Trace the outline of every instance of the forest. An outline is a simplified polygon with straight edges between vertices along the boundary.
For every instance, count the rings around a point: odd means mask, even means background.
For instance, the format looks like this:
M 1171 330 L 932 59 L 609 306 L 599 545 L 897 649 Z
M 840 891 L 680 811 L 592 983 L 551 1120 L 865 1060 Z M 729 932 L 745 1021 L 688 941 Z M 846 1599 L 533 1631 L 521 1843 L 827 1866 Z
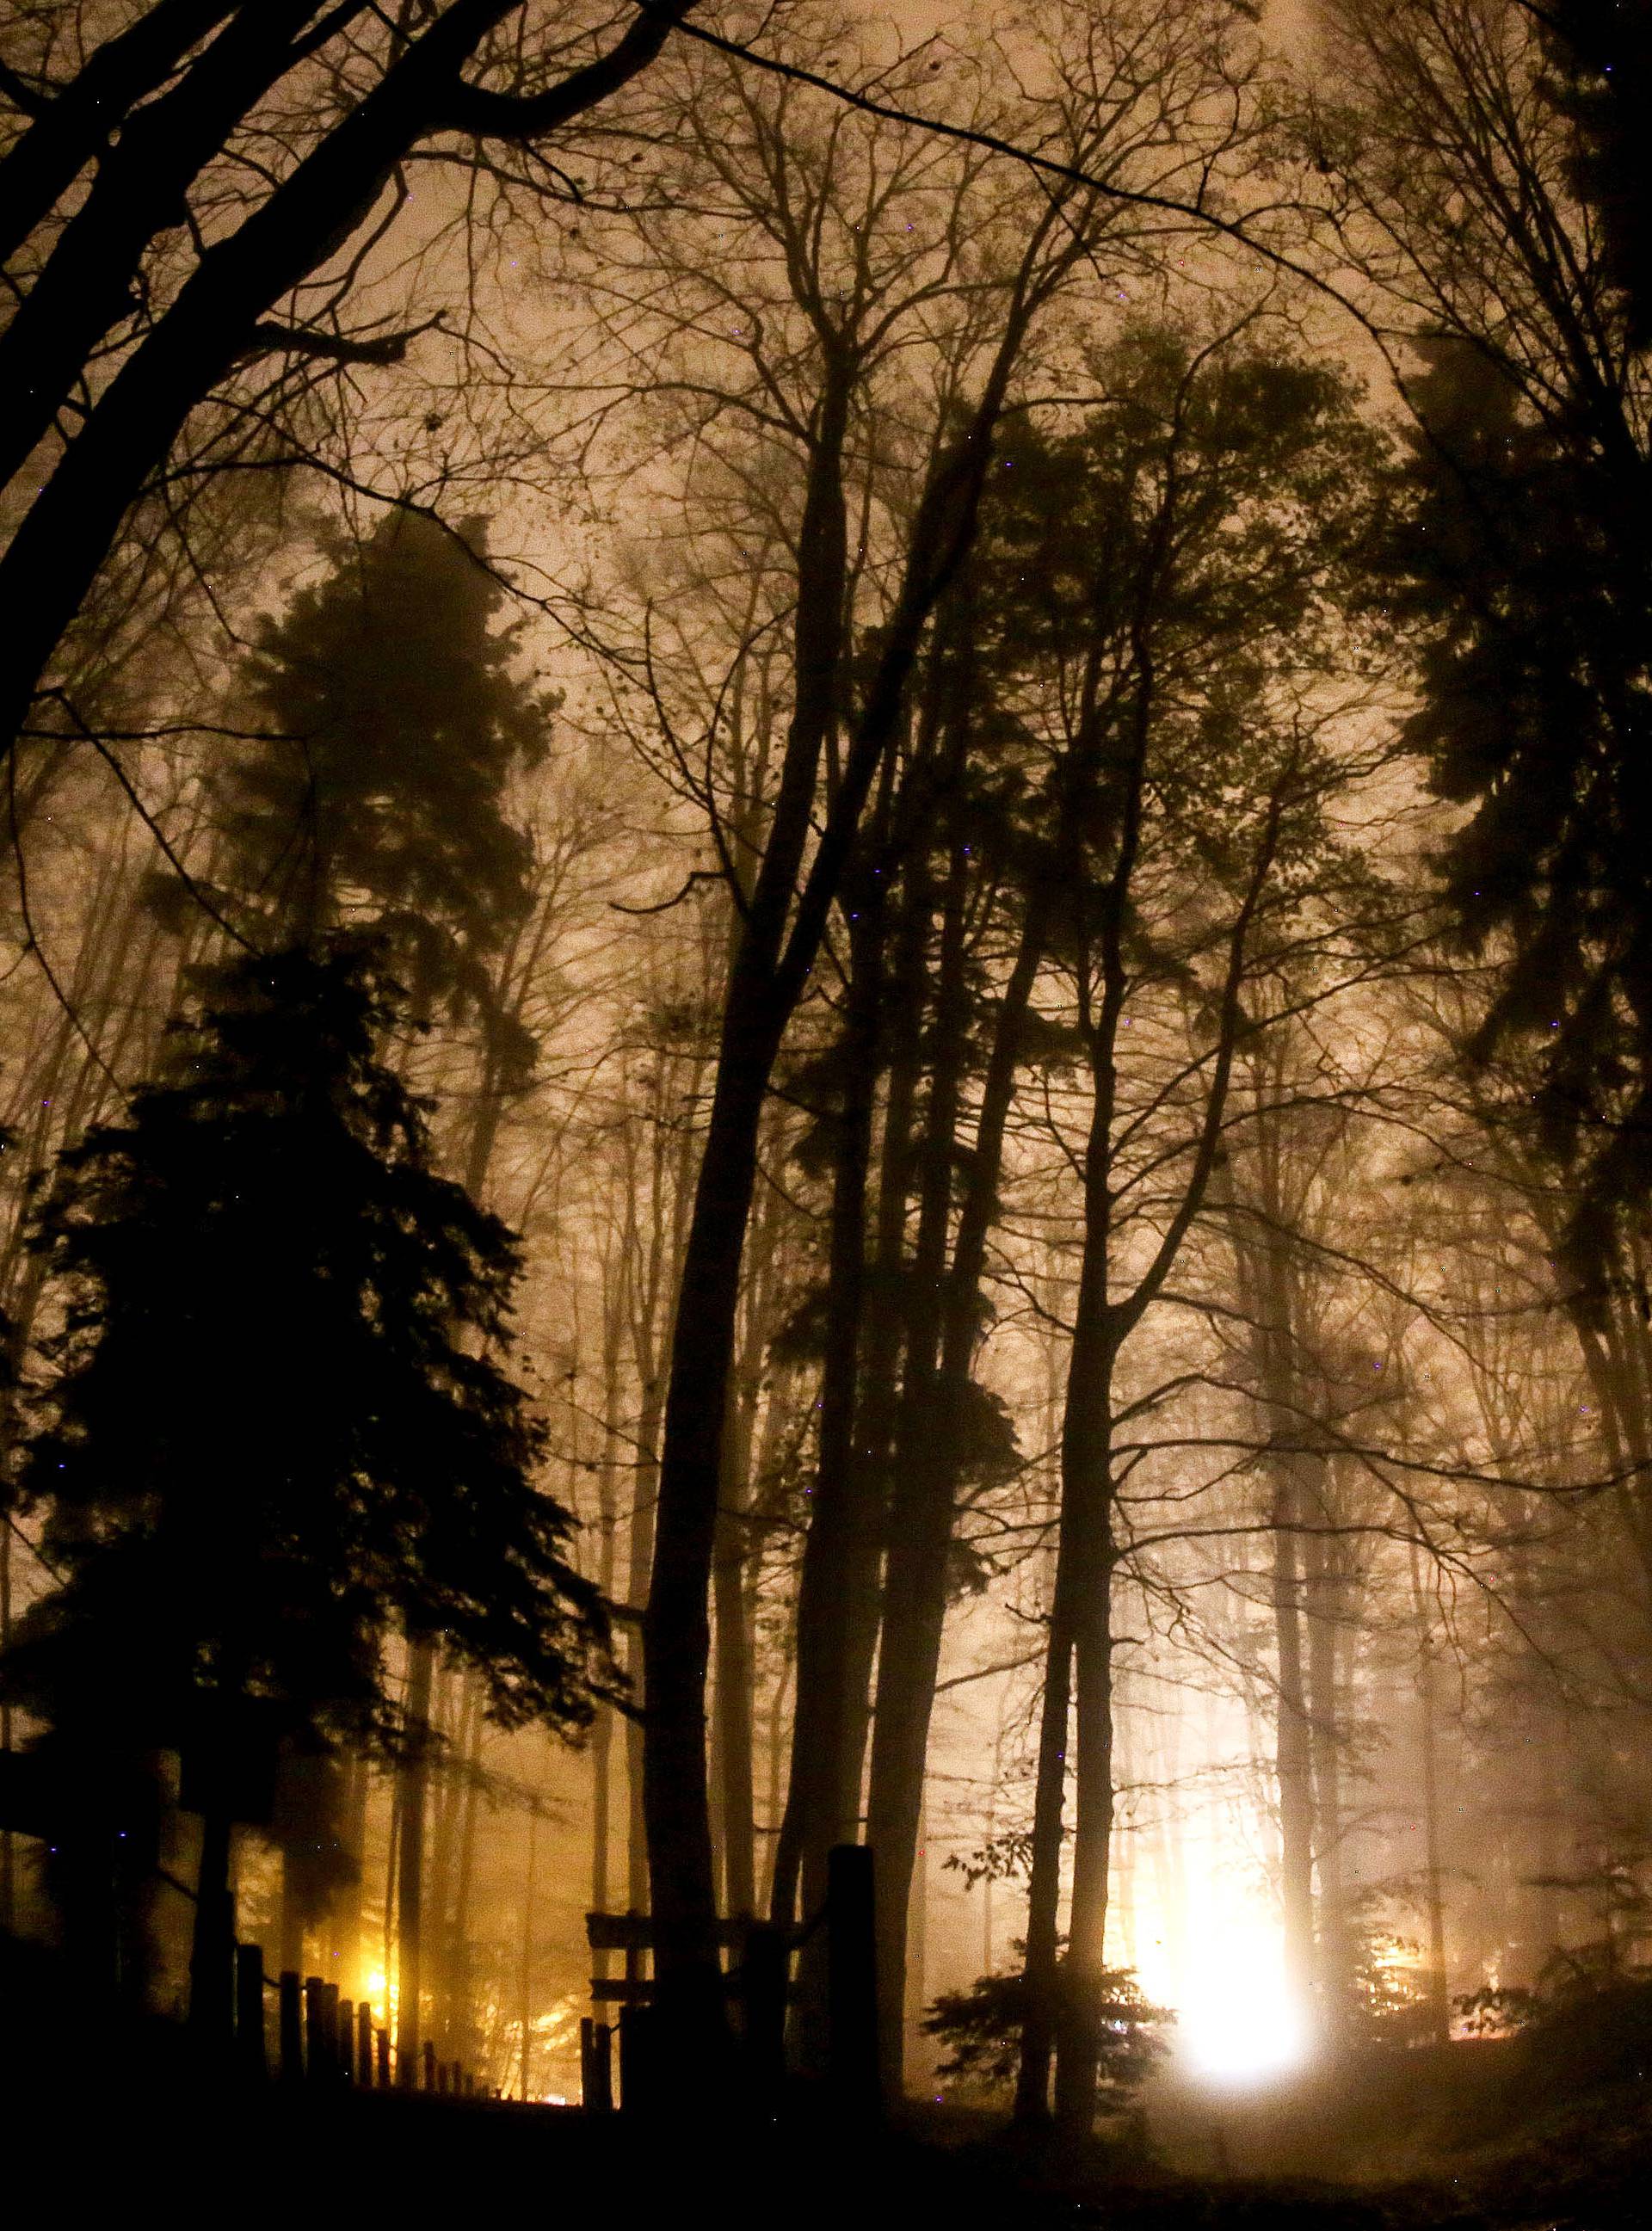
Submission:
M 250 2129 L 268 2151 L 350 2110 L 343 2144 L 451 2149 L 470 2177 L 638 2177 L 637 2136 L 872 2181 L 821 2212 L 1061 2222 L 1628 2227 L 1652 2177 L 1652 438 L 1651 0 L 0 0 L 0 2093 Z

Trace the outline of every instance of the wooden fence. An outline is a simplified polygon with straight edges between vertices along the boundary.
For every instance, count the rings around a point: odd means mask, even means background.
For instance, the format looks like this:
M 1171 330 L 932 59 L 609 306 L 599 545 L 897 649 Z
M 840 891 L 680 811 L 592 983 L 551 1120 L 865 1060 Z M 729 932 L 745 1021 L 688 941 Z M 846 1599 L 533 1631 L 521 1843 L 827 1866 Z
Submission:
M 472 2098 L 481 2096 L 474 2073 L 457 2060 L 439 2060 L 433 2040 L 425 2040 L 417 2053 L 398 2053 L 389 2028 L 376 2021 L 370 2003 L 341 1997 L 337 1984 L 287 1969 L 273 1979 L 264 1975 L 262 1950 L 256 1943 L 236 1943 L 233 1949 L 232 2049 L 235 2066 L 247 2079 L 318 2089 L 409 2090 L 442 2096 Z M 273 2055 L 268 2012 L 273 1998 L 275 2014 Z
M 787 2086 L 786 2036 L 794 1956 L 824 1930 L 825 2086 L 840 2115 L 857 2122 L 877 2117 L 882 2102 L 878 2060 L 873 1855 L 866 1846 L 840 1846 L 829 1853 L 827 1897 L 819 1914 L 791 1931 L 742 1916 L 718 1924 L 718 1948 L 732 1956 L 722 1982 L 733 2016 L 735 2074 L 750 2110 L 761 2118 L 778 2111 Z M 651 2113 L 664 2105 L 673 2075 L 658 2023 L 655 1979 L 647 1972 L 657 1944 L 652 1917 L 634 1911 L 622 1914 L 591 1913 L 586 1918 L 590 1949 L 624 1954 L 625 1976 L 593 1977 L 593 2014 L 580 2022 L 582 2098 L 588 2111 Z M 603 2019 L 607 2008 L 619 2006 L 618 2025 Z M 615 2043 L 619 2059 L 618 2095 L 614 2084 Z

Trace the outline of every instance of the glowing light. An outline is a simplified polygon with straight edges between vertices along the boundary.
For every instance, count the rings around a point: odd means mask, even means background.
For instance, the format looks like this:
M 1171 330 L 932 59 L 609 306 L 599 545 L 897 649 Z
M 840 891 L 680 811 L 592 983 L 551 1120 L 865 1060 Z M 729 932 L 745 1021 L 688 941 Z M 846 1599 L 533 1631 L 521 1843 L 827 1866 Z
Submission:
M 1303 2009 L 1295 2002 L 1284 1975 L 1280 1945 L 1260 1930 L 1242 1933 L 1220 1951 L 1212 1949 L 1200 1973 L 1189 1978 L 1179 2016 L 1180 2040 L 1186 2061 L 1198 2074 L 1227 2084 L 1266 2080 L 1301 2065 L 1311 2051 L 1310 2027 Z
M 1143 1902 L 1137 1956 L 1141 1982 L 1150 2000 L 1174 2008 L 1177 2020 L 1172 2039 L 1176 2057 L 1191 2075 L 1225 2086 L 1266 2082 L 1303 2065 L 1313 2053 L 1312 2019 L 1288 1978 L 1279 1912 L 1259 1872 L 1234 1863 L 1212 1838 L 1197 1854 L 1177 1911 L 1166 1912 L 1156 1899 Z

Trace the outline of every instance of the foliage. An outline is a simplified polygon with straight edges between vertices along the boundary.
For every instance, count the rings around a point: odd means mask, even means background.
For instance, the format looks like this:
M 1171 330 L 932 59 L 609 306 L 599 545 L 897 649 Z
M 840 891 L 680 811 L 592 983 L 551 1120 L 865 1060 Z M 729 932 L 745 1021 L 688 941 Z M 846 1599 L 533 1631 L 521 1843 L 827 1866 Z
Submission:
M 936 2039 L 949 2049 L 937 2073 L 963 2088 L 994 2094 L 1013 2086 L 1018 2066 L 1026 1998 L 1026 1975 L 1019 1969 L 981 1976 L 962 1991 L 938 1995 L 922 2023 L 923 2034 Z M 1174 2019 L 1172 2013 L 1148 2003 L 1130 1969 L 1106 1969 L 1098 1980 L 1105 1995 L 1098 2032 L 1098 2092 L 1103 2109 L 1124 2106 L 1168 2049 L 1161 2033 Z
M 1573 175 L 1577 191 L 1599 212 L 1604 268 L 1624 299 L 1630 341 L 1636 348 L 1652 345 L 1652 169 L 1646 161 L 1645 119 L 1652 96 L 1652 6 L 1645 0 L 1546 0 L 1537 21 L 1551 66 L 1551 93 L 1574 126 L 1577 141 Z
M 569 1515 L 534 1485 L 543 1432 L 502 1363 L 520 1255 L 513 1235 L 431 1168 L 423 1109 L 374 1051 L 401 1016 L 401 997 L 373 948 L 342 936 L 205 975 L 197 1012 L 172 1025 L 165 1075 L 62 1157 L 35 1231 L 63 1312 L 22 1476 L 25 1500 L 43 1509 L 42 1551 L 62 1585 L 28 1612 L 7 1663 L 8 1688 L 60 1729 L 95 1730 L 100 1747 L 175 1748 L 202 1691 L 263 1698 L 298 1740 L 394 1733 L 383 1650 L 392 1626 L 433 1637 L 481 1672 L 496 1718 L 580 1728 L 607 1661 L 597 1593 L 568 1566 Z
M 373 924 L 407 975 L 419 1012 L 436 993 L 481 1002 L 487 981 L 476 965 L 527 912 L 529 844 L 500 805 L 511 769 L 542 760 L 555 700 L 528 690 L 509 674 L 513 633 L 489 630 L 504 592 L 485 563 L 483 521 L 470 520 L 457 534 L 417 514 L 396 510 L 364 541 L 329 540 L 332 569 L 321 582 L 299 592 L 280 620 L 266 622 L 247 672 L 251 697 L 274 740 L 230 770 L 219 786 L 241 883 L 293 934 L 306 935 L 341 918 Z
M 1421 1944 L 1376 1915 L 1361 1921 L 1356 1915 L 1349 1928 L 1348 1993 L 1353 2034 L 1368 2039 L 1403 2040 L 1415 2035 L 1428 2015 L 1429 2003 Z
M 1645 1115 L 1652 1102 L 1646 1049 L 1652 1034 L 1652 885 L 1648 884 L 1637 735 L 1645 720 L 1652 573 L 1635 516 L 1652 487 L 1644 461 L 1595 455 L 1534 421 L 1496 367 L 1465 345 L 1433 342 L 1415 399 L 1427 430 L 1412 449 L 1409 507 L 1397 519 L 1390 555 L 1402 609 L 1422 628 L 1422 702 L 1407 727 L 1441 796 L 1470 809 L 1441 854 L 1441 867 L 1467 945 L 1512 954 L 1501 987 L 1469 1051 L 1481 1060 L 1509 1038 L 1534 1043 L 1539 1072 L 1531 1106 L 1545 1149 L 1584 1180 L 1571 1236 L 1580 1265 L 1594 1269 L 1605 1251 L 1613 1205 L 1645 1187 Z
M 1482 2039 L 1510 2036 L 1527 2027 L 1536 2016 L 1539 2004 L 1536 1994 L 1524 1986 L 1484 1986 L 1471 1993 L 1454 1995 L 1451 2001 L 1454 2027 L 1460 2034 Z

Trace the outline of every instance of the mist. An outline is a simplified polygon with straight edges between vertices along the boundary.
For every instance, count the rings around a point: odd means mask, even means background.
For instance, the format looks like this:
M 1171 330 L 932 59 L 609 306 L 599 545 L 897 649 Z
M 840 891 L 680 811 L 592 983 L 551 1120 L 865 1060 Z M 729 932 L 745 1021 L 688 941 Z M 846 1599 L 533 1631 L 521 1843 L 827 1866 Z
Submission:
M 68 0 L 0 9 L 4 845 L 0 903 L 0 2085 L 73 2205 L 143 2191 L 246 2217 L 260 2160 L 314 2200 L 352 2183 L 407 2208 L 489 2191 L 613 2216 L 1302 2224 L 1623 2227 L 1642 2220 L 1652 1990 L 1652 976 L 1643 761 L 1652 691 L 1652 215 L 1635 126 L 1652 86 L 1652 7 L 1507 0 L 1086 0 L 963 10 L 434 0 L 418 10 Z

